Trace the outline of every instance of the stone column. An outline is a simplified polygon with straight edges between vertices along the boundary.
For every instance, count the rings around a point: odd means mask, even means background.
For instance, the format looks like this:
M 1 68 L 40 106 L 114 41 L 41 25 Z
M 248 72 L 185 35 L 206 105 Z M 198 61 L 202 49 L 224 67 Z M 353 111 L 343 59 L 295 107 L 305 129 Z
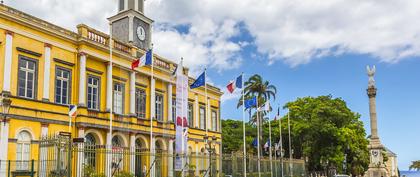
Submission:
M 112 106 L 112 87 L 113 89 L 112 84 L 113 81 L 112 76 L 112 67 L 110 62 L 108 62 L 107 67 L 107 79 L 106 84 L 107 82 L 106 89 L 106 111 L 110 111 Z
M 9 129 L 9 121 L 4 122 L 6 123 L 0 123 L 0 147 L 3 147 L 1 148 L 0 149 L 0 161 L 4 161 L 9 160 L 7 159 L 8 151 L 8 147 Z M 6 167 L 6 163 L 1 162 L 3 163 L 0 164 L 0 176 L 7 176 L 6 173 L 7 172 Z
M 174 122 L 176 121 L 171 118 L 173 117 L 172 113 L 173 115 L 172 110 L 172 98 L 173 100 L 172 91 L 172 84 L 170 83 L 169 82 L 167 86 L 168 100 L 167 102 L 168 106 L 168 112 L 167 116 L 168 114 L 168 119 L 167 119 L 168 121 L 171 120 Z
M 80 152 L 77 152 L 78 157 L 77 164 L 76 169 L 77 167 L 77 177 L 82 177 L 83 171 L 83 166 L 85 162 L 84 161 L 84 152 L 82 151 L 78 151 Z M 85 131 L 83 127 L 81 127 L 80 129 L 79 127 L 78 133 L 78 137 L 80 138 L 84 138 L 85 136 Z M 81 143 L 79 143 L 78 146 L 79 149 L 83 149 L 83 144 Z
M 171 139 L 169 140 L 168 153 L 168 177 L 173 177 L 173 170 L 174 172 L 173 162 L 174 156 L 175 156 L 173 147 L 174 141 L 175 140 Z
M 80 53 L 79 54 L 79 61 L 80 65 L 79 72 L 79 98 L 78 103 L 79 101 L 79 106 L 86 106 L 86 60 L 87 54 L 82 52 Z
M 10 31 L 7 31 L 5 32 L 6 36 L 5 45 L 4 58 L 3 79 L 3 92 L 7 92 L 10 93 L 11 85 L 11 78 L 12 60 L 12 55 L 13 47 L 12 49 L 13 39 L 14 33 Z
M 45 43 L 47 44 L 44 44 L 44 79 L 43 94 L 43 98 L 42 96 L 43 101 L 51 101 L 49 100 L 50 84 L 50 79 L 51 61 L 51 44 Z
M 200 128 L 200 119 L 199 114 L 200 116 L 199 111 L 200 111 L 199 106 L 198 94 L 195 94 L 195 103 L 194 101 L 195 107 L 194 105 L 195 109 L 195 121 L 194 121 L 195 123 L 195 127 Z
M 200 156 L 199 155 L 200 150 L 197 143 L 196 144 L 196 148 L 195 157 L 196 155 L 195 162 L 195 167 L 196 165 L 195 174 L 198 175 L 199 175 L 199 170 L 201 170 L 202 166 L 200 166 L 204 164 L 201 164 L 199 167 L 199 161 L 201 161 L 201 158 L 204 158 Z
M 376 104 L 376 93 L 377 89 L 374 87 L 370 87 L 367 89 L 367 93 L 369 98 L 369 105 L 370 117 L 371 135 L 371 139 L 379 139 L 377 129 L 377 121 Z
M 135 95 L 136 88 L 135 84 L 136 82 L 136 74 L 133 70 L 130 74 L 130 115 L 135 115 L 136 113 L 135 107 L 136 93 Z
M 130 135 L 130 172 L 133 174 L 135 174 L 136 169 L 135 168 L 135 154 L 136 150 L 135 143 L 135 135 L 136 134 L 132 133 Z M 142 169 L 137 169 L 140 170 Z

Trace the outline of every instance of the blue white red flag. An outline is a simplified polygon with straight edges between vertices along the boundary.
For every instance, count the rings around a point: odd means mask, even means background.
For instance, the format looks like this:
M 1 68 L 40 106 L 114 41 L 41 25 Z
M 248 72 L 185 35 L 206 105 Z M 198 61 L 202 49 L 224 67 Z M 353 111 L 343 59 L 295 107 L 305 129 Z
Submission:
M 243 88 L 242 80 L 242 78 L 243 80 L 242 75 L 241 75 L 237 77 L 236 80 L 230 82 L 227 86 L 228 91 L 231 93 L 233 93 L 236 88 Z
M 77 114 L 77 106 L 75 105 L 69 105 L 69 116 L 71 117 L 75 117 Z
M 149 49 L 143 56 L 138 59 L 133 61 L 131 67 L 132 71 L 133 70 L 138 67 L 141 67 L 147 65 L 152 65 L 152 49 Z

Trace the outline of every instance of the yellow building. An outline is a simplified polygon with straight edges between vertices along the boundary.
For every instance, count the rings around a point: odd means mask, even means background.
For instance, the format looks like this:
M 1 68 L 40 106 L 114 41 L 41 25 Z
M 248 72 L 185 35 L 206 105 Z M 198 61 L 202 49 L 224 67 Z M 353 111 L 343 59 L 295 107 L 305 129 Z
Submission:
M 68 105 L 78 105 L 77 117 L 73 118 L 71 130 L 72 138 L 78 137 L 85 138 L 85 144 L 93 144 L 95 148 L 104 147 L 110 140 L 114 146 L 131 153 L 140 149 L 154 153 L 164 153 L 169 155 L 160 157 L 160 161 L 149 171 L 150 163 L 157 157 L 143 156 L 139 159 L 131 155 L 124 158 L 121 170 L 127 171 L 139 176 L 150 173 L 154 176 L 172 176 L 174 167 L 173 159 L 175 130 L 173 120 L 175 109 L 175 79 L 170 76 L 176 67 L 175 63 L 156 54 L 153 55 L 154 68 L 146 66 L 131 70 L 132 61 L 142 56 L 151 45 L 151 28 L 153 21 L 143 14 L 143 0 L 118 0 L 118 14 L 108 19 L 112 30 L 112 41 L 108 34 L 98 31 L 83 24 L 77 26 L 78 32 L 65 29 L 4 5 L 0 5 L 0 90 L 3 98 L 12 100 L 8 114 L 2 114 L 0 141 L 0 161 L 10 160 L 20 162 L 32 160 L 38 161 L 46 160 L 41 146 L 42 138 L 68 131 L 69 127 Z M 189 131 L 188 149 L 190 154 L 201 155 L 206 153 L 205 135 L 216 138 L 215 147 L 216 155 L 221 151 L 220 100 L 222 93 L 219 88 L 207 84 L 207 99 L 204 87 L 188 91 L 189 103 L 188 107 Z M 106 154 L 95 154 L 83 152 L 73 152 L 72 165 L 73 176 L 82 176 L 83 165 L 90 165 L 108 175 L 106 170 L 115 159 Z M 190 161 L 190 165 L 197 176 L 208 168 L 209 163 L 196 158 Z M 43 166 L 40 161 L 36 166 L 39 176 L 48 176 L 47 172 L 41 172 Z M 0 164 L 0 177 L 4 174 L 5 164 Z M 109 134 L 110 116 L 113 122 L 112 135 Z M 153 117 L 152 141 L 150 137 L 150 121 Z M 27 164 L 17 164 L 16 168 L 29 168 Z M 188 75 L 188 69 L 184 67 L 184 73 Z M 150 142 L 154 142 L 151 152 Z M 109 115 L 112 108 L 113 116 Z M 191 77 L 189 83 L 194 82 Z

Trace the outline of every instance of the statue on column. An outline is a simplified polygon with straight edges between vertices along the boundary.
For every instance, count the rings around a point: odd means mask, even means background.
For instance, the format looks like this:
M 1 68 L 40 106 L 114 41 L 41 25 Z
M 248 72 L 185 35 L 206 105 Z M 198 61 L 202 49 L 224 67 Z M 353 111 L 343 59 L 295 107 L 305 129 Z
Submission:
M 376 71 L 376 69 L 375 64 L 371 69 L 368 65 L 367 68 L 367 72 L 369 79 L 368 84 L 368 88 L 376 87 L 375 86 L 375 84 L 374 75 Z

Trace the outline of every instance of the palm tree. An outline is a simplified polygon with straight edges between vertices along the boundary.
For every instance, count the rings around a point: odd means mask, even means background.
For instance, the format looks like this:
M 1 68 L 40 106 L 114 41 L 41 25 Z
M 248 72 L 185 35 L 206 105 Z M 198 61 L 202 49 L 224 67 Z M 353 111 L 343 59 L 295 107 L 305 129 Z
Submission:
M 409 168 L 411 171 L 413 169 L 417 171 L 420 171 L 420 160 L 416 160 L 418 161 L 413 161 Z
M 264 81 L 262 77 L 260 75 L 256 74 L 252 76 L 245 82 L 244 94 L 245 100 L 249 99 L 256 96 L 257 97 L 258 105 L 263 105 L 266 101 L 271 99 L 275 100 L 275 96 L 277 92 L 276 86 L 272 85 L 271 85 L 269 81 Z M 257 113 L 258 114 L 262 115 L 259 117 L 264 117 L 266 114 L 266 112 L 256 112 L 251 118 L 251 109 L 246 109 L 249 111 L 250 117 L 250 122 L 253 123 L 257 123 L 256 118 Z M 263 135 L 262 124 L 265 120 L 262 118 L 260 118 L 258 123 L 260 132 L 260 137 L 258 137 L 261 143 L 262 137 Z M 242 104 L 243 97 L 241 97 L 236 107 L 240 107 Z

